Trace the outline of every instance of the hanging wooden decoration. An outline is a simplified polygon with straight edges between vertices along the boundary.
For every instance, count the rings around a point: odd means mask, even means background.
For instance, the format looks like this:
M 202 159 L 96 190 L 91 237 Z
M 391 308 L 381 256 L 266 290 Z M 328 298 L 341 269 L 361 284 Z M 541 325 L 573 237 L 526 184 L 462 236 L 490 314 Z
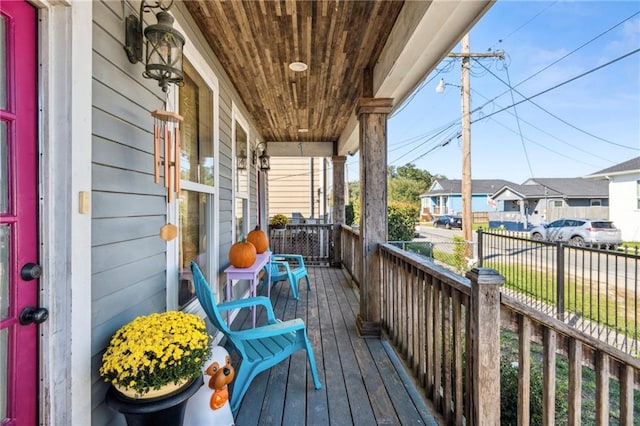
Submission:
M 180 133 L 179 124 L 184 118 L 177 113 L 161 110 L 155 110 L 150 113 L 154 118 L 154 182 L 159 184 L 160 178 L 160 169 L 164 165 L 164 185 L 167 190 L 167 202 L 171 204 L 174 191 L 178 193 L 180 189 Z M 161 150 L 162 148 L 163 154 L 161 159 Z M 161 141 L 164 143 L 161 149 Z

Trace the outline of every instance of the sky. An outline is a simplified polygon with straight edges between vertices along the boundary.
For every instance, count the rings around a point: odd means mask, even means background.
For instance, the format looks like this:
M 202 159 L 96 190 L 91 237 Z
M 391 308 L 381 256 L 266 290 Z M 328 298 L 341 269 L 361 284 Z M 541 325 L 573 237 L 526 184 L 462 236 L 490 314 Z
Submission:
M 489 58 L 471 59 L 471 157 L 472 179 L 504 179 L 521 184 L 529 178 L 581 177 L 640 156 L 640 1 L 530 1 L 498 0 L 469 33 L 471 53 L 503 51 L 505 59 Z M 462 174 L 461 101 L 461 59 L 446 58 L 422 83 L 418 89 L 390 116 L 388 124 L 388 165 L 400 166 L 410 163 L 423 170 L 452 179 L 460 179 Z M 358 181 L 358 155 L 347 158 L 348 181 Z M 444 93 L 436 93 L 435 89 L 441 78 L 447 83 Z M 451 51 L 460 52 L 460 44 Z

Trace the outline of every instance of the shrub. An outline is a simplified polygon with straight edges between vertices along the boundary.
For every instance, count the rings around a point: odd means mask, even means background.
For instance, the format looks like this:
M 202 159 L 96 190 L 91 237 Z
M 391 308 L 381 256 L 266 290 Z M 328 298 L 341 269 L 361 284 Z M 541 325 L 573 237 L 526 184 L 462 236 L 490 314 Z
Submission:
M 503 360 L 501 362 L 501 387 L 500 391 L 501 401 L 501 425 L 518 425 L 517 415 L 518 399 L 518 366 Z M 530 377 L 530 426 L 542 425 L 542 410 L 543 378 L 542 373 L 538 368 L 532 367 Z
M 418 217 L 419 210 L 411 204 L 399 202 L 393 202 L 388 204 L 388 241 L 412 241 L 415 235 L 415 223 Z
M 349 204 L 345 206 L 345 224 L 351 227 L 354 223 L 354 206 L 351 204 Z

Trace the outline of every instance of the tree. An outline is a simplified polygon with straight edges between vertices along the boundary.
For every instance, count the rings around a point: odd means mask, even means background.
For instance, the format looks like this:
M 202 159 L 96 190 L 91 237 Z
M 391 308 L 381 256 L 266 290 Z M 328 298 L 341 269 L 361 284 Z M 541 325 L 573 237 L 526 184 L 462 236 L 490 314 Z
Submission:
M 389 224 L 389 240 L 411 240 L 414 232 L 413 222 L 418 219 L 420 208 L 420 195 L 428 191 L 435 177 L 427 171 L 418 169 L 412 163 L 398 167 L 394 166 L 388 166 L 387 197 L 389 208 L 388 214 Z M 349 204 L 353 206 L 354 224 L 359 224 L 360 189 L 358 181 L 348 183 L 349 195 Z M 399 213 L 397 205 L 402 205 Z
M 419 209 L 420 205 L 420 195 L 428 191 L 431 186 L 434 177 L 427 171 L 416 168 L 415 165 L 410 163 L 399 167 L 391 166 L 388 167 L 388 201 L 391 202 L 395 201 L 408 203 Z

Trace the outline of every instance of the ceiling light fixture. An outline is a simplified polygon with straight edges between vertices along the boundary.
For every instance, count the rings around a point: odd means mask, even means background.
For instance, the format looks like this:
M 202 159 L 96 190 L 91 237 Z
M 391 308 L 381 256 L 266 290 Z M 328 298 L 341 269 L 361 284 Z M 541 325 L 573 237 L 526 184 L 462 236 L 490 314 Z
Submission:
M 302 62 L 293 62 L 289 64 L 289 67 L 292 71 L 297 72 L 302 72 L 307 70 L 308 69 L 308 65 L 306 63 Z
M 305 133 L 309 132 L 309 129 L 307 128 L 299 128 L 298 131 L 300 133 Z

